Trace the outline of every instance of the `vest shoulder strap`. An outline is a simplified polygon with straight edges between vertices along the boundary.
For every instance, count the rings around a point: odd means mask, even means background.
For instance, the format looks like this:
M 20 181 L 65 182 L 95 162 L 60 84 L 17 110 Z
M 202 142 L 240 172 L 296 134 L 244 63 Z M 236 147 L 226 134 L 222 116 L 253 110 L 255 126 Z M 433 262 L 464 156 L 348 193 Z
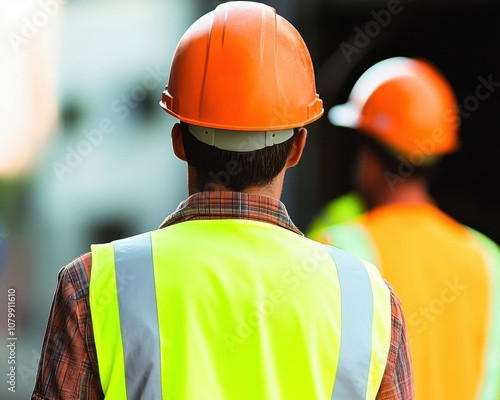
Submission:
M 374 315 L 374 296 L 371 279 L 368 270 L 361 260 L 353 255 L 332 246 L 324 245 L 336 264 L 340 287 L 342 320 L 341 331 L 340 354 L 336 379 L 332 395 L 332 400 L 348 399 L 367 399 L 368 382 L 373 381 L 373 377 L 369 376 L 372 361 L 373 321 L 379 317 Z M 384 369 L 388 351 L 388 345 L 386 341 L 382 354 L 387 354 L 381 358 Z M 391 322 L 386 309 L 385 327 L 386 331 Z M 375 390 L 381 382 L 382 377 L 379 373 L 378 382 L 370 389 Z M 376 285 L 380 283 L 380 278 L 378 282 L 372 282 Z

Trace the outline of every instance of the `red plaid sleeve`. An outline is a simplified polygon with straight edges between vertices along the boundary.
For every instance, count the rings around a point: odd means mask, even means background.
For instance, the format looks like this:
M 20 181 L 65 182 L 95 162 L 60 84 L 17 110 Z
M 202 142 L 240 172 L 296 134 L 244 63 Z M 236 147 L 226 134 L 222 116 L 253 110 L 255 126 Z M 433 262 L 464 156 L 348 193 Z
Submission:
M 386 367 L 382 382 L 376 400 L 411 400 L 415 399 L 413 375 L 412 370 L 410 351 L 404 316 L 399 298 L 397 297 L 392 288 L 390 288 L 391 292 L 391 311 L 392 315 L 391 336 L 391 343 Z
M 104 398 L 100 383 L 97 361 L 88 301 L 88 296 L 91 260 L 91 254 L 87 253 L 68 264 L 60 272 L 42 348 L 35 385 L 31 399 L 35 400 L 46 399 L 62 399 L 75 400 L 90 399 L 95 400 Z

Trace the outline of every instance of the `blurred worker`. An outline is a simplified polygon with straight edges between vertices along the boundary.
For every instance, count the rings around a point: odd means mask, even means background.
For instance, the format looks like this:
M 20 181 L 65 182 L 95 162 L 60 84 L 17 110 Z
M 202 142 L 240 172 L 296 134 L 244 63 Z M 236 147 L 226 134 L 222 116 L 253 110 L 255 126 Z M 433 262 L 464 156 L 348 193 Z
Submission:
M 360 215 L 365 211 L 366 207 L 362 198 L 356 191 L 352 191 L 337 197 L 331 200 L 323 207 L 318 215 L 313 218 L 306 233 L 308 237 L 318 238 L 325 229 L 331 226 L 349 221 Z
M 312 61 L 304 42 L 294 27 L 268 6 L 253 2 L 226 2 L 195 22 L 181 38 L 174 56 L 168 85 L 162 95 L 161 108 L 182 121 L 172 128 L 173 150 L 177 157 L 187 162 L 189 198 L 167 217 L 158 230 L 103 245 L 93 245 L 91 251 L 62 268 L 47 329 L 33 399 L 51 398 L 172 399 L 413 399 L 413 382 L 404 320 L 399 301 L 374 266 L 344 252 L 305 238 L 291 221 L 280 199 L 285 170 L 298 162 L 307 138 L 305 126 L 323 115 L 322 102 L 316 93 Z
M 500 255 L 496 244 L 481 234 L 458 223 L 439 209 L 428 191 L 429 180 L 441 156 L 456 151 L 459 146 L 459 119 L 455 96 L 447 80 L 428 61 L 396 57 L 379 62 L 367 70 L 354 85 L 347 103 L 331 108 L 328 119 L 335 125 L 353 128 L 360 141 L 360 151 L 356 166 L 357 189 L 362 205 L 368 210 L 351 221 L 315 230 L 310 236 L 323 242 L 335 245 L 373 262 L 380 267 L 382 275 L 394 288 L 400 297 L 408 323 L 415 379 L 416 398 L 428 400 L 439 399 L 500 399 Z

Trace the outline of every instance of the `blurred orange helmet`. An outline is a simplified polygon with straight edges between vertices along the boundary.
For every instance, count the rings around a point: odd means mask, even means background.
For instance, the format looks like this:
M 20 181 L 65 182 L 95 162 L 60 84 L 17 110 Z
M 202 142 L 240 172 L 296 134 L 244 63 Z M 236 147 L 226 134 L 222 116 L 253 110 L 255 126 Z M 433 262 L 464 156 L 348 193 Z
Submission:
M 168 84 L 162 94 L 161 107 L 171 115 L 189 124 L 226 130 L 257 131 L 282 130 L 299 127 L 316 120 L 323 114 L 322 102 L 316 92 L 314 72 L 309 52 L 302 38 L 295 28 L 271 7 L 260 3 L 243 1 L 231 1 L 220 5 L 213 11 L 199 18 L 182 36 L 174 54 Z
M 357 129 L 398 152 L 408 154 L 417 151 L 431 157 L 453 152 L 459 147 L 459 115 L 455 96 L 449 83 L 441 73 L 427 61 L 402 57 L 394 57 L 377 63 L 362 74 L 352 89 L 347 104 L 335 106 L 329 111 L 328 118 L 332 124 Z

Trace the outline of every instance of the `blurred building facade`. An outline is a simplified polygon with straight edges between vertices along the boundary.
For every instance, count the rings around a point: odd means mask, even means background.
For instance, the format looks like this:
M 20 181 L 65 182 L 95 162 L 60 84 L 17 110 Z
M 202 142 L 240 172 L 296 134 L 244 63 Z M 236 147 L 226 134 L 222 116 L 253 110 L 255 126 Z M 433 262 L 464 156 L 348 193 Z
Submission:
M 19 93 L 33 102 L 28 104 L 24 98 L 15 104 L 2 95 L 2 116 L 11 114 L 11 126 L 2 126 L 1 143 L 6 143 L 0 157 L 8 165 L 7 160 L 21 132 L 29 132 L 20 141 L 25 148 L 15 160 L 32 148 L 35 135 L 27 135 L 36 126 L 46 135 L 37 142 L 31 159 L 12 174 L 2 173 L 2 220 L 2 297 L 9 287 L 17 289 L 18 333 L 21 338 L 16 356 L 18 368 L 16 393 L 8 398 L 28 398 L 35 380 L 36 366 L 59 269 L 76 256 L 89 250 L 90 244 L 107 241 L 155 229 L 187 194 L 184 164 L 173 156 L 171 149 L 170 128 L 176 121 L 160 109 L 158 103 L 167 80 L 171 60 L 176 44 L 185 30 L 200 13 L 197 1 L 101 1 L 97 2 L 42 0 L 17 13 L 6 30 L 7 40 L 2 57 L 17 63 L 10 68 L 18 73 L 13 75 L 2 66 L 3 77 L 11 84 L 12 93 Z M 2 311 L 2 337 L 6 334 L 5 319 Z M 0 369 L 3 377 L 8 365 L 2 362 Z M 33 54 L 45 54 L 40 63 Z M 38 83 L 34 90 L 27 77 Z M 1 393 L 8 393 L 4 383 L 0 387 Z

